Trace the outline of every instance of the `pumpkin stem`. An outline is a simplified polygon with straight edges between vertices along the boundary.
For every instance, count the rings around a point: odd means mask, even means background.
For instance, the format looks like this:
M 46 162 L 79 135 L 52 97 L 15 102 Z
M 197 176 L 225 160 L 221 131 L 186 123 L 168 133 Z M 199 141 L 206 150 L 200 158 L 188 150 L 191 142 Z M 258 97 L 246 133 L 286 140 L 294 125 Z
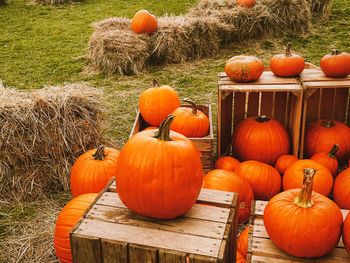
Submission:
M 95 153 L 93 154 L 94 160 L 104 160 L 107 155 L 106 153 L 105 155 L 105 146 L 103 145 L 99 145 L 97 148 Z
M 312 196 L 313 180 L 316 170 L 311 168 L 305 168 L 304 171 L 303 184 L 298 196 L 294 201 L 295 204 L 301 207 L 306 208 L 313 206 L 313 203 L 311 199 Z
M 328 154 L 328 156 L 334 159 L 337 157 L 335 156 L 339 149 L 339 145 L 338 144 L 334 144 L 334 145 L 331 150 Z
M 188 98 L 184 98 L 183 101 L 191 104 L 192 110 L 192 114 L 197 115 L 197 106 L 193 101 Z
M 334 121 L 324 120 L 326 121 L 322 121 L 321 126 L 327 128 L 331 128 L 335 126 L 335 125 Z
M 331 51 L 331 55 L 339 55 L 341 52 L 337 49 L 335 49 Z
M 286 46 L 286 57 L 291 57 L 292 56 L 291 49 L 291 43 L 289 42 Z
M 270 120 L 266 115 L 261 115 L 263 116 L 258 116 L 258 118 L 256 118 L 256 121 L 260 123 L 267 122 Z
M 161 140 L 168 141 L 172 141 L 172 139 L 170 137 L 170 125 L 172 122 L 175 116 L 171 114 L 169 114 L 163 121 L 159 127 L 159 128 L 155 135 L 154 134 L 154 138 L 157 138 Z
M 153 82 L 153 86 L 155 87 L 159 87 L 160 86 L 157 80 L 154 79 Z

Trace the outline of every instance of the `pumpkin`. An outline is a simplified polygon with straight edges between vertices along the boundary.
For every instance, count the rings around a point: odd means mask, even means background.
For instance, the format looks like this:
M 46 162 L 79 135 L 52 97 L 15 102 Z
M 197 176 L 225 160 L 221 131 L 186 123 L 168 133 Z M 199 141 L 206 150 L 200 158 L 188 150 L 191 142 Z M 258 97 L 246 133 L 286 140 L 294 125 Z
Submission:
M 348 168 L 344 170 L 336 177 L 334 185 L 333 194 L 333 198 L 334 200 L 341 209 L 346 209 L 350 210 L 350 168 Z
M 340 237 L 343 219 L 342 214 L 338 206 L 332 201 L 325 196 L 312 191 L 313 183 L 313 178 L 315 173 L 315 169 L 305 169 L 304 176 L 301 180 L 302 189 L 292 189 L 281 193 L 272 198 L 267 204 L 264 210 L 263 221 L 267 232 L 272 241 L 281 249 L 290 254 L 297 257 L 319 257 L 324 255 L 331 251 L 338 243 Z
M 249 224 L 241 233 L 238 239 L 237 240 L 237 251 L 239 251 L 245 259 L 247 255 L 248 242 L 249 226 Z
M 348 253 L 350 256 L 350 213 L 348 213 L 345 219 L 343 226 L 343 230 L 342 234 L 343 242 Z
M 337 152 L 339 148 L 339 144 L 335 144 L 329 152 L 322 152 L 314 154 L 310 159 L 318 162 L 323 165 L 332 173 L 333 177 L 335 177 L 338 169 L 338 161 L 335 155 L 336 155 Z
M 150 130 L 157 129 L 159 128 L 154 126 L 150 126 L 144 129 L 145 130 Z
M 163 120 L 177 108 L 181 106 L 180 101 L 177 94 L 175 90 L 170 87 L 165 85 L 159 86 L 158 82 L 155 79 L 153 82 L 154 87 L 146 90 L 141 94 L 139 101 L 139 107 L 141 115 L 146 122 L 154 126 L 159 126 Z
M 106 185 L 110 178 L 114 176 L 115 171 L 117 168 L 117 161 L 120 153 L 118 150 L 111 148 L 105 148 L 105 146 L 100 146 L 96 148 L 98 149 L 93 149 L 86 152 L 77 158 L 72 168 L 70 178 L 70 185 L 73 198 L 86 193 L 97 193 L 101 191 Z
M 239 208 L 238 213 L 238 223 L 242 223 L 248 219 L 250 214 L 251 201 L 254 200 L 254 196 L 253 191 L 251 187 L 248 182 L 241 178 L 235 173 L 231 171 L 229 171 L 218 169 L 214 169 L 204 176 L 203 183 L 203 188 L 213 189 L 218 190 L 225 191 L 234 192 L 239 194 L 238 199 Z
M 297 76 L 304 70 L 305 64 L 304 58 L 299 55 L 291 53 L 291 45 L 289 42 L 286 47 L 286 51 L 285 54 L 280 54 L 273 56 L 270 60 L 270 66 L 271 70 L 275 75 L 285 77 L 293 77 Z
M 239 251 L 237 251 L 236 256 L 236 261 L 234 262 L 239 263 L 246 263 L 246 260 L 243 256 Z
M 237 5 L 244 7 L 253 7 L 255 4 L 255 0 L 237 0 Z
M 310 124 L 307 128 L 305 134 L 304 148 L 306 157 L 310 157 L 314 154 L 321 152 L 326 152 L 330 150 L 334 144 L 339 144 L 339 149 L 336 155 L 339 162 L 343 164 L 349 158 L 350 154 L 350 128 L 342 122 L 326 120 L 320 120 Z
M 116 172 L 116 185 L 119 197 L 126 207 L 135 212 L 143 215 L 161 219 L 174 218 L 183 214 L 190 210 L 196 201 L 201 189 L 203 180 L 202 164 L 200 158 L 200 153 L 191 141 L 183 135 L 170 130 L 170 124 L 174 117 L 173 115 L 169 115 L 162 123 L 157 132 L 153 130 L 143 131 L 136 134 L 128 140 L 121 151 L 117 164 L 118 168 Z
M 321 59 L 320 64 L 322 70 L 324 74 L 330 77 L 345 77 L 350 74 L 350 54 L 346 52 L 341 52 L 338 50 L 334 50 L 330 53 L 332 54 L 327 54 Z
M 255 57 L 251 56 L 245 56 L 241 55 L 243 56 L 235 56 L 231 58 L 226 62 L 225 67 L 225 71 L 228 77 L 232 80 L 239 82 L 249 82 L 258 80 L 262 74 L 264 70 L 264 66 L 263 62 L 259 59 Z
M 157 18 L 146 10 L 139 10 L 134 16 L 132 20 L 131 26 L 133 31 L 138 34 L 143 33 L 151 33 L 156 31 L 157 27 Z
M 54 240 L 54 246 L 56 254 L 61 263 L 69 263 L 73 262 L 71 252 L 69 233 L 74 226 L 79 220 L 82 216 L 85 211 L 95 199 L 97 195 L 96 193 L 91 193 L 89 194 L 84 194 L 76 197 L 67 203 L 61 211 L 57 218 L 56 222 Z
M 299 160 L 296 156 L 292 155 L 281 155 L 277 160 L 276 164 L 275 165 L 275 169 L 282 175 L 284 174 L 288 167 L 294 163 L 295 162 Z
M 237 157 L 240 161 L 255 160 L 269 164 L 274 165 L 280 156 L 288 154 L 290 149 L 290 141 L 288 132 L 279 121 L 271 119 L 265 116 L 252 116 L 240 122 L 233 133 L 232 145 L 233 149 L 233 156 Z
M 172 113 L 175 117 L 170 127 L 171 130 L 178 132 L 190 138 L 195 137 L 203 137 L 208 134 L 209 126 L 209 119 L 204 113 L 197 109 L 197 105 L 191 100 L 187 98 L 183 100 L 191 104 L 191 108 L 185 107 L 180 107 L 174 110 Z
M 306 159 L 300 160 L 295 162 L 288 168 L 284 174 L 283 179 L 283 189 L 286 190 L 297 188 L 302 188 L 302 181 L 304 174 L 305 169 L 310 168 L 316 171 L 314 176 L 313 183 L 313 190 L 318 193 L 328 196 L 332 190 L 333 184 L 333 179 L 332 175 L 328 169 L 321 164 L 313 160 Z
M 256 200 L 268 200 L 278 193 L 279 193 L 281 186 L 281 179 L 280 175 L 277 170 L 273 167 L 267 164 L 257 161 L 252 160 L 246 161 L 241 163 L 236 169 L 236 173 L 250 184 L 253 190 L 254 194 Z
M 234 172 L 236 167 L 241 163 L 236 159 L 230 156 L 224 156 L 220 158 L 215 162 L 215 169 L 220 169 L 232 171 Z

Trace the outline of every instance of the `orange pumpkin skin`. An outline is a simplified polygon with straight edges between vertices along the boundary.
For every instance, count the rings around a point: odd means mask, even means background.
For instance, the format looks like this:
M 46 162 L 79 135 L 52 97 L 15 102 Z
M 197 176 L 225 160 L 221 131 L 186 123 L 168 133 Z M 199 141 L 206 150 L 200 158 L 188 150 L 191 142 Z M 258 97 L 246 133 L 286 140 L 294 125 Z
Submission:
M 350 168 L 347 168 L 338 175 L 335 180 L 333 192 L 333 196 L 334 200 L 341 209 L 346 209 L 350 210 Z
M 290 47 L 291 49 L 291 46 L 289 42 L 286 47 L 286 53 L 284 54 L 280 54 L 273 56 L 270 60 L 270 66 L 271 70 L 275 75 L 285 77 L 292 77 L 297 76 L 304 70 L 305 64 L 304 58 L 299 55 L 291 53 Z
M 339 163 L 343 163 L 349 158 L 350 154 L 350 128 L 342 122 L 325 120 L 319 120 L 308 125 L 305 135 L 304 149 L 306 157 L 310 157 L 314 154 L 321 152 L 328 152 L 332 148 L 334 144 L 339 144 L 339 149 L 336 155 Z
M 143 33 L 151 33 L 156 31 L 157 27 L 157 18 L 146 10 L 139 10 L 133 17 L 131 26 L 133 31 L 138 34 Z
M 335 50 L 330 54 L 325 55 L 321 60 L 320 63 L 321 68 L 324 73 L 325 74 L 330 77 L 345 77 L 350 74 L 350 54 L 345 52 L 341 52 L 341 53 L 337 50 Z
M 350 213 L 348 213 L 345 219 L 343 226 L 343 230 L 342 234 L 343 242 L 349 255 L 350 255 Z
M 335 156 L 336 152 L 337 152 L 339 147 L 338 145 L 334 145 L 330 152 L 322 152 L 314 154 L 310 159 L 318 162 L 324 166 L 330 171 L 333 176 L 334 177 L 335 177 L 338 169 L 338 161 Z
M 154 82 L 154 87 L 146 90 L 141 94 L 139 101 L 139 107 L 141 115 L 146 122 L 153 126 L 159 126 L 163 120 L 177 108 L 181 106 L 180 101 L 177 94 L 175 90 L 170 87 L 165 85 L 159 86 L 157 82 Z
M 191 141 L 183 135 L 169 130 L 170 122 L 174 116 L 169 115 L 162 124 L 157 133 L 159 138 L 155 138 L 155 134 L 154 130 L 143 131 L 136 134 L 129 139 L 121 151 L 118 161 L 118 169 L 116 172 L 116 185 L 118 190 L 118 194 L 121 200 L 130 210 L 143 215 L 161 219 L 174 218 L 183 214 L 190 210 L 196 201 L 201 189 L 203 180 L 200 153 Z
M 295 162 L 299 160 L 296 156 L 292 155 L 281 155 L 277 160 L 276 164 L 275 165 L 275 169 L 282 175 L 284 174 L 288 167 L 294 163 Z
M 243 256 L 239 251 L 237 251 L 236 256 L 236 263 L 246 263 L 246 260 Z
M 54 242 L 55 251 L 58 258 L 62 263 L 69 263 L 73 262 L 71 252 L 69 233 L 74 226 L 79 220 L 82 216 L 85 211 L 89 206 L 96 198 L 97 194 L 93 193 L 88 194 L 84 194 L 77 197 L 68 202 L 61 211 L 57 218 L 56 222 Z
M 278 193 L 279 193 L 281 186 L 281 179 L 280 175 L 277 170 L 273 167 L 267 164 L 252 160 L 243 162 L 237 167 L 236 172 L 239 176 L 246 180 L 251 186 L 253 190 L 255 199 L 258 200 L 268 200 Z
M 269 164 L 274 165 L 279 157 L 289 153 L 290 143 L 289 134 L 279 121 L 270 119 L 264 116 L 252 116 L 240 122 L 236 128 L 233 135 L 232 143 L 233 155 L 239 159 L 240 161 L 255 160 Z
M 82 194 L 91 193 L 97 193 L 101 191 L 106 185 L 110 178 L 114 176 L 115 171 L 117 168 L 117 161 L 120 153 L 118 150 L 111 148 L 105 148 L 102 146 L 88 151 L 81 155 L 75 162 L 72 168 L 70 179 L 71 192 L 73 197 L 76 197 Z
M 284 174 L 283 179 L 283 190 L 287 190 L 297 188 L 301 188 L 303 180 L 304 173 L 304 169 L 311 168 L 316 170 L 314 177 L 313 186 L 313 190 L 318 193 L 328 196 L 332 190 L 333 184 L 333 177 L 329 170 L 321 164 L 313 160 L 306 159 L 300 160 L 295 162 L 288 168 Z
M 241 178 L 235 173 L 231 171 L 229 171 L 218 169 L 214 169 L 204 176 L 203 183 L 203 188 L 213 189 L 218 190 L 239 193 L 238 200 L 239 207 L 238 214 L 238 223 L 242 223 L 249 218 L 250 214 L 251 201 L 254 200 L 254 196 L 253 191 L 251 187 L 248 182 Z
M 154 126 L 150 126 L 144 129 L 145 130 L 152 130 L 157 129 L 159 128 Z
M 236 168 L 240 163 L 238 160 L 230 156 L 226 156 L 219 158 L 215 163 L 215 169 L 220 169 L 232 171 L 234 172 Z
M 228 77 L 232 80 L 239 82 L 249 82 L 254 81 L 259 79 L 262 74 L 264 70 L 264 66 L 263 62 L 259 59 L 255 57 L 251 56 L 236 56 L 231 58 L 226 62 L 225 67 L 225 71 Z
M 253 7 L 255 4 L 255 0 L 237 0 L 237 5 L 244 7 Z
M 237 240 L 237 251 L 239 251 L 245 259 L 247 255 L 248 241 L 249 226 L 247 226 L 241 233 L 238 239 Z

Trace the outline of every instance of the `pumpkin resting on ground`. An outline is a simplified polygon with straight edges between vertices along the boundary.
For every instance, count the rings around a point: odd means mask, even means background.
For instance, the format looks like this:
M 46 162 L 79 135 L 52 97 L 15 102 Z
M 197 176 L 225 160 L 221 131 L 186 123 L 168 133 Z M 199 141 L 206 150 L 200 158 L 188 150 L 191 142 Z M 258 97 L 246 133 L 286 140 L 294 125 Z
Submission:
M 332 173 L 333 177 L 335 177 L 338 169 L 338 161 L 335 155 L 336 155 L 337 152 L 339 148 L 339 145 L 335 144 L 329 152 L 322 152 L 314 154 L 310 159 L 318 162 L 324 166 Z
M 138 34 L 143 33 L 151 33 L 157 30 L 157 18 L 146 10 L 139 10 L 133 17 L 131 26 L 133 31 Z
M 237 240 L 237 251 L 239 251 L 245 259 L 247 255 L 248 241 L 249 225 L 241 232 L 241 233 L 238 239 Z
M 315 170 L 311 169 L 305 169 L 305 172 L 302 185 L 302 189 L 296 189 L 288 190 L 277 195 L 270 200 L 266 206 L 264 212 L 263 219 L 266 230 L 270 238 L 279 248 L 296 257 L 320 257 L 330 252 L 338 243 L 341 233 L 343 217 L 339 207 L 332 201 L 325 196 L 312 191 L 313 178 Z
M 321 59 L 320 64 L 321 68 L 324 73 L 325 74 L 330 77 L 345 77 L 350 74 L 350 54 L 346 52 L 341 52 L 337 50 L 333 50 L 331 53 L 326 55 Z
M 350 210 L 350 168 L 347 168 L 338 175 L 335 180 L 333 191 L 333 196 L 334 200 L 341 209 L 345 209 Z
M 232 80 L 239 82 L 249 82 L 254 81 L 259 79 L 262 74 L 264 70 L 264 66 L 263 62 L 259 59 L 255 57 L 251 56 L 236 56 L 231 58 L 226 62 L 225 67 L 225 71 L 228 77 Z
M 350 213 L 348 213 L 345 219 L 343 227 L 343 231 L 342 234 L 343 242 L 349 255 L 350 255 Z
M 284 174 L 288 167 L 294 163 L 295 162 L 299 160 L 296 156 L 292 155 L 281 155 L 277 160 L 276 164 L 275 165 L 275 169 L 282 175 Z

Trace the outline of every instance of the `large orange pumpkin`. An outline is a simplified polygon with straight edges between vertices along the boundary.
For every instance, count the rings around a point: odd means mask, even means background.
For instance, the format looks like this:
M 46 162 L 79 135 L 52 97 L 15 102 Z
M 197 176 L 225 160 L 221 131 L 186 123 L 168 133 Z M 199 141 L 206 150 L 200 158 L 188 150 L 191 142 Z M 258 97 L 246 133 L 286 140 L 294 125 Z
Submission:
M 118 168 L 116 172 L 116 184 L 121 201 L 131 210 L 143 215 L 161 219 L 172 218 L 179 216 L 189 211 L 196 201 L 201 189 L 203 180 L 202 166 L 200 158 L 200 153 L 191 141 L 183 135 L 169 130 L 170 124 L 174 117 L 173 115 L 169 115 L 162 123 L 157 132 L 154 130 L 143 131 L 136 134 L 129 139 L 121 151 L 118 161 Z
M 287 131 L 279 121 L 268 118 L 265 116 L 252 116 L 240 122 L 234 132 L 232 142 L 233 152 L 233 156 L 237 157 L 240 161 L 255 160 L 273 165 L 274 165 L 280 156 L 288 154 L 290 149 L 290 139 Z
M 176 92 L 176 91 L 169 86 L 163 85 L 161 87 L 155 79 L 153 82 L 154 87 L 146 90 L 141 94 L 139 101 L 139 107 L 141 115 L 146 122 L 154 126 L 159 126 L 163 120 L 177 108 L 181 106 L 180 101 Z
M 339 148 L 339 145 L 335 144 L 329 152 L 322 152 L 314 154 L 310 159 L 318 162 L 326 167 L 332 174 L 335 178 L 338 168 L 338 161 L 335 155 L 336 155 L 337 152 Z
M 276 164 L 275 165 L 275 169 L 282 175 L 284 174 L 288 167 L 294 163 L 295 162 L 299 160 L 296 156 L 292 155 L 281 155 L 277 160 Z
M 118 150 L 111 148 L 105 148 L 105 146 L 100 146 L 96 149 L 93 149 L 88 151 L 80 156 L 75 162 L 72 168 L 70 179 L 71 192 L 73 197 L 76 197 L 82 194 L 89 193 L 97 193 L 101 191 L 105 186 L 110 179 L 114 174 L 117 168 L 117 161 L 120 153 Z
M 133 31 L 138 34 L 141 33 L 151 33 L 157 30 L 157 18 L 146 10 L 139 10 L 133 17 L 131 26 Z
M 237 240 L 237 251 L 239 251 L 245 259 L 247 255 L 248 242 L 249 226 L 249 224 L 241 233 L 238 239 Z
M 332 77 L 345 77 L 350 74 L 350 54 L 346 52 L 341 52 L 337 50 L 333 50 L 331 53 L 326 55 L 321 59 L 320 64 L 322 70 L 327 76 Z
M 203 183 L 203 188 L 213 189 L 218 190 L 225 191 L 234 192 L 239 194 L 238 199 L 238 208 L 239 206 L 238 215 L 238 223 L 242 223 L 248 219 L 250 214 L 251 201 L 254 201 L 254 196 L 253 191 L 251 187 L 248 182 L 241 178 L 235 173 L 231 171 L 224 170 L 218 169 L 214 169 L 204 176 Z
M 237 251 L 236 256 L 236 263 L 246 263 L 246 260 L 243 256 L 239 251 Z
M 225 65 L 225 71 L 228 77 L 232 80 L 239 82 L 249 82 L 254 81 L 259 79 L 262 74 L 264 70 L 264 66 L 263 62 L 259 59 L 255 57 L 251 56 L 234 56 L 227 61 Z
M 287 190 L 297 188 L 301 188 L 305 169 L 309 168 L 315 170 L 316 172 L 314 176 L 313 183 L 313 190 L 318 193 L 328 196 L 332 190 L 333 184 L 333 179 L 332 175 L 328 169 L 321 164 L 313 160 L 306 159 L 300 160 L 295 162 L 288 168 L 284 174 L 283 179 L 283 190 Z
M 253 7 L 255 4 L 255 0 L 237 0 L 237 5 L 244 7 Z
M 279 193 L 281 186 L 281 179 L 280 175 L 277 170 L 273 167 L 267 164 L 257 161 L 251 160 L 243 162 L 237 167 L 236 172 L 239 176 L 245 179 L 251 186 L 253 190 L 255 199 L 258 200 L 268 200 L 278 193 Z
M 310 157 L 314 154 L 320 152 L 328 152 L 332 148 L 334 144 L 339 144 L 339 149 L 336 155 L 337 158 L 340 163 L 344 163 L 350 156 L 350 128 L 342 122 L 326 120 L 319 120 L 308 125 L 305 135 L 304 149 L 305 151 L 306 157 Z
M 263 219 L 266 230 L 270 238 L 279 248 L 296 257 L 319 257 L 326 254 L 336 247 L 340 237 L 343 219 L 342 214 L 338 206 L 332 201 L 325 196 L 312 191 L 313 176 L 315 171 L 312 169 L 307 169 L 304 176 L 301 189 L 296 189 L 288 190 L 277 195 L 270 200 L 266 206 L 264 212 Z
M 187 98 L 183 100 L 191 104 L 191 108 L 185 107 L 180 107 L 174 110 L 172 113 L 175 117 L 170 127 L 171 130 L 178 132 L 184 135 L 189 138 L 196 137 L 203 137 L 207 135 L 209 130 L 209 119 L 204 113 L 197 109 L 197 105 L 191 100 Z
M 347 168 L 338 175 L 335 180 L 333 192 L 333 196 L 334 200 L 341 209 L 346 209 L 350 210 L 350 168 Z
M 220 169 L 232 171 L 234 172 L 236 168 L 240 163 L 238 160 L 230 156 L 224 156 L 220 158 L 215 162 L 215 169 Z
M 343 242 L 349 255 L 350 255 L 350 213 L 348 213 L 345 219 L 343 227 L 343 231 L 342 234 Z
M 79 220 L 82 216 L 85 211 L 96 198 L 97 194 L 93 193 L 88 194 L 84 194 L 76 197 L 67 203 L 61 211 L 57 218 L 56 223 L 54 241 L 54 246 L 56 254 L 61 263 L 71 263 L 72 261 L 71 249 L 70 244 L 69 233 L 73 227 Z

